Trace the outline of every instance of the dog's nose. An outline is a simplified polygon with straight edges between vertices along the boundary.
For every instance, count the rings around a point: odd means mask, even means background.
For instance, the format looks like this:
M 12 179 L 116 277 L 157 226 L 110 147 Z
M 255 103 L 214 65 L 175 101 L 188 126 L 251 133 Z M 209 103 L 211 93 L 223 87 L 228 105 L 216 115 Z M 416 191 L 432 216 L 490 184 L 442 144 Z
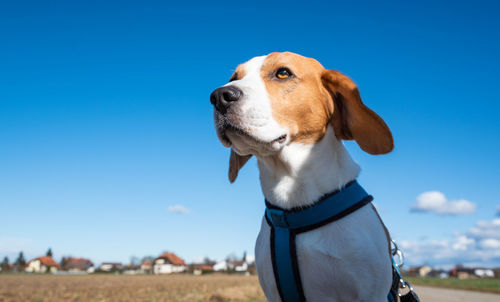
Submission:
M 217 89 L 213 91 L 210 97 L 211 104 L 215 106 L 216 110 L 222 113 L 224 113 L 231 104 L 237 101 L 242 97 L 243 93 L 241 90 L 233 86 L 225 86 Z

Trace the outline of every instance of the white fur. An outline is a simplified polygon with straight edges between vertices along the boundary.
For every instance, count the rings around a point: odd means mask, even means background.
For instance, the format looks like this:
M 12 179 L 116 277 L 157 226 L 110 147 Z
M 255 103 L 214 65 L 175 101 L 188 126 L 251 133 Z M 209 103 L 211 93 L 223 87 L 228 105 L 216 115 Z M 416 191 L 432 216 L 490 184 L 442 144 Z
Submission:
M 369 204 L 341 219 L 314 230 L 298 235 L 296 240 L 297 254 L 302 283 L 307 301 L 356 301 L 379 302 L 386 301 L 392 279 L 391 263 L 389 258 L 387 240 L 383 227 Z M 359 172 L 359 166 L 351 159 L 342 142 L 336 139 L 332 129 L 329 129 L 323 139 L 315 145 L 305 145 L 293 143 L 283 148 L 276 158 L 257 156 L 260 170 L 262 188 L 267 200 L 281 207 L 288 208 L 308 205 L 327 193 L 334 191 L 356 177 Z M 257 270 L 260 283 L 269 301 L 280 301 L 274 277 L 270 254 L 270 228 L 264 218 L 255 248 Z
M 230 82 L 226 86 L 230 85 L 239 88 L 243 93 L 243 97 L 231 110 L 227 118 L 235 123 L 243 130 L 252 136 L 251 137 L 239 135 L 230 131 L 227 132 L 227 136 L 231 139 L 233 149 L 240 155 L 253 154 L 267 154 L 274 153 L 282 147 L 285 143 L 271 142 L 282 135 L 287 135 L 289 131 L 279 125 L 277 121 L 273 118 L 271 106 L 265 84 L 260 74 L 261 67 L 267 56 L 260 56 L 252 59 L 244 64 L 245 75 L 242 79 Z
M 287 209 L 295 207 L 306 206 L 316 201 L 325 194 L 335 191 L 358 176 L 360 168 L 351 158 L 342 142 L 337 140 L 332 128 L 328 127 L 324 138 L 316 144 L 310 144 L 292 143 L 282 148 L 280 152 L 267 156 L 257 155 L 262 189 L 264 194 L 269 201 L 280 207 Z

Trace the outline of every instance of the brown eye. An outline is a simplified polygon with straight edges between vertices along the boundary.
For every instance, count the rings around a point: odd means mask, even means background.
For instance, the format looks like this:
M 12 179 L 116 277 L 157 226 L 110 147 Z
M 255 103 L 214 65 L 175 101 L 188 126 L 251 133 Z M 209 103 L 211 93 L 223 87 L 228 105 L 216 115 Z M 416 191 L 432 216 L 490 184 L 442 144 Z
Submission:
M 286 79 L 290 77 L 292 75 L 290 71 L 286 68 L 279 68 L 276 72 L 276 77 L 279 79 Z

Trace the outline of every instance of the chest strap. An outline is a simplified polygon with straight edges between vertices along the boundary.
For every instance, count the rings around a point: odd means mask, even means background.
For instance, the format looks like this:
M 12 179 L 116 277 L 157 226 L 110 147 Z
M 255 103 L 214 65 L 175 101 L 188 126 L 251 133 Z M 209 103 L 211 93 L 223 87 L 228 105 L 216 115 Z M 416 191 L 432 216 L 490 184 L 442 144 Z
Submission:
M 298 209 L 285 210 L 272 205 L 266 200 L 266 210 L 265 214 L 266 220 L 271 228 L 270 241 L 272 265 L 277 286 L 282 302 L 304 302 L 305 298 L 300 277 L 296 252 L 295 239 L 297 234 L 315 229 L 329 223 L 339 219 L 355 211 L 373 200 L 373 197 L 366 192 L 356 181 L 352 181 L 343 188 L 326 196 L 312 206 Z

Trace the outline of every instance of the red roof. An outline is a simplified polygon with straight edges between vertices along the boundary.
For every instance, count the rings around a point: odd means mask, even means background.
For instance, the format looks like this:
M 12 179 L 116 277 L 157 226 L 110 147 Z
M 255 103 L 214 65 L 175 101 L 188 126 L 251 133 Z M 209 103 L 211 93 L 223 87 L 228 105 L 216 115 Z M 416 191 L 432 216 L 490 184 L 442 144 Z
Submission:
M 183 259 L 179 257 L 173 253 L 165 252 L 156 259 L 164 259 L 168 260 L 171 264 L 180 266 L 184 266 L 186 265 Z
M 197 269 L 209 271 L 213 271 L 213 267 L 209 265 L 200 264 L 198 265 L 193 265 L 193 269 Z
M 66 259 L 65 268 L 70 269 L 76 269 L 85 270 L 89 268 L 90 267 L 94 266 L 94 265 L 91 260 L 83 258 L 69 257 L 67 258 Z
M 52 257 L 48 256 L 41 256 L 43 257 L 39 257 L 32 260 L 27 263 L 28 264 L 33 261 L 38 260 L 40 261 L 42 265 L 44 265 L 48 267 L 55 267 L 59 269 L 59 266 Z
M 146 266 L 151 266 L 151 262 L 148 260 L 144 260 L 146 261 L 143 261 L 141 265 Z

